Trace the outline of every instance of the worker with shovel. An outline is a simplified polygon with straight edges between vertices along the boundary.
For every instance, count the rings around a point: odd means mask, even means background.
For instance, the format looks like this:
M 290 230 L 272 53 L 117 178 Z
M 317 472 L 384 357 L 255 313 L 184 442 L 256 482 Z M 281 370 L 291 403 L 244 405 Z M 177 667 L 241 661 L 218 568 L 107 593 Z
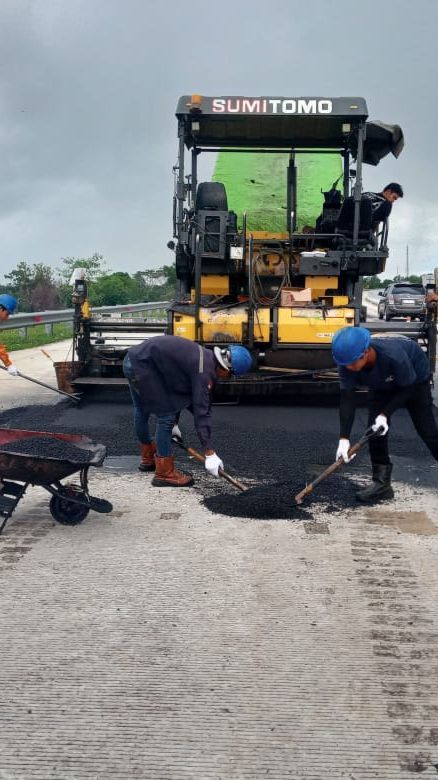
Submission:
M 340 401 L 340 438 L 336 457 L 349 462 L 350 436 L 355 414 L 355 388 L 366 387 L 370 388 L 369 407 L 369 425 L 378 435 L 369 438 L 373 485 L 356 493 L 357 500 L 367 503 L 394 497 L 391 481 L 392 464 L 389 457 L 388 442 L 388 433 L 392 413 L 400 408 L 406 408 L 419 435 L 438 462 L 438 427 L 434 416 L 430 382 L 430 367 L 426 355 L 417 343 L 405 337 L 372 338 L 369 331 L 362 327 L 346 327 L 335 333 L 332 344 L 333 357 L 339 368 L 341 394 Z
M 187 407 L 193 414 L 196 431 L 205 453 L 205 469 L 216 477 L 223 468 L 222 461 L 213 448 L 211 441 L 211 393 L 218 378 L 228 378 L 232 375 L 243 375 L 251 369 L 252 359 L 248 350 L 241 345 L 216 346 L 213 351 L 185 338 L 172 336 L 159 336 L 148 339 L 129 349 L 124 360 L 123 371 L 129 382 L 134 409 L 134 424 L 141 448 L 140 471 L 155 471 L 153 486 L 163 486 L 184 487 L 193 484 L 193 477 L 176 470 L 172 451 L 172 435 L 182 438 L 177 424 L 180 412 Z M 152 441 L 149 430 L 149 417 L 152 412 L 157 418 L 155 441 Z
M 55 392 L 62 396 L 67 397 L 75 404 L 79 404 L 79 399 L 75 394 L 67 393 L 38 380 L 28 376 L 20 371 L 12 362 L 5 346 L 0 344 L 0 359 L 5 366 L 0 365 L 0 369 L 8 372 L 11 376 L 20 377 L 33 383 L 46 388 Z M 17 306 L 17 302 L 15 298 L 8 294 L 0 294 L 0 326 L 2 321 L 6 321 L 11 314 L 13 314 Z
M 6 294 L 0 294 L 0 323 L 6 321 L 12 313 L 13 314 L 17 307 L 17 301 L 12 295 Z M 9 355 L 5 346 L 0 343 L 0 360 L 2 361 L 8 372 L 12 376 L 18 376 L 18 369 L 13 365 Z

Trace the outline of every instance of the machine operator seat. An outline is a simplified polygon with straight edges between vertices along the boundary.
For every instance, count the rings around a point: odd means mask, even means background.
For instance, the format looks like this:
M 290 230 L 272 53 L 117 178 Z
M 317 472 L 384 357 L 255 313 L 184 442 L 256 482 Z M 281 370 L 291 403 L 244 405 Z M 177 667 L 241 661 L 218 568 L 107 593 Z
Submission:
M 224 184 L 220 182 L 203 182 L 198 185 L 196 194 L 195 211 L 206 210 L 228 211 L 228 207 L 227 196 Z

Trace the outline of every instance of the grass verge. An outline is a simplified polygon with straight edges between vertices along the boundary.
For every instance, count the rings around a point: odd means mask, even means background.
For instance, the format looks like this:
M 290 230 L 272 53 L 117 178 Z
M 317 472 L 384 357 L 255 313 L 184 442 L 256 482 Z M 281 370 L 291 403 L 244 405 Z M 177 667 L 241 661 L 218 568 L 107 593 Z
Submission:
M 72 325 L 67 323 L 55 323 L 53 326 L 53 334 L 46 333 L 44 325 L 36 325 L 28 328 L 26 336 L 20 335 L 19 329 L 0 330 L 0 342 L 5 345 L 8 351 L 12 351 L 41 346 L 50 343 L 72 338 Z

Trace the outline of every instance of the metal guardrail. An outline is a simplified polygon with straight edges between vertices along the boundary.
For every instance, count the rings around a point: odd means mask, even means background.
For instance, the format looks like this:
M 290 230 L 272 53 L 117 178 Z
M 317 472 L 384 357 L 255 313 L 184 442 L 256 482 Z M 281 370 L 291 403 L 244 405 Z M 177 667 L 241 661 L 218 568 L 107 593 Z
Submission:
M 2 329 L 20 329 L 25 334 L 28 327 L 44 324 L 47 332 L 52 332 L 53 324 L 57 323 L 73 321 L 74 309 L 66 309 L 64 310 L 53 310 L 12 315 L 0 325 Z M 169 305 L 169 301 L 153 302 L 121 305 L 117 306 L 92 307 L 92 315 L 102 315 L 116 313 L 125 313 L 157 310 L 165 308 Z

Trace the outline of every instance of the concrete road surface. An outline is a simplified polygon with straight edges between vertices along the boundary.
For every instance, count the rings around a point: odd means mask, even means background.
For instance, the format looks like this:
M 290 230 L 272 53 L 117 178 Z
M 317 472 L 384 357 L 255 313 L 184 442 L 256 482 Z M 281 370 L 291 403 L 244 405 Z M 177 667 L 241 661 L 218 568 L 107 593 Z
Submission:
M 52 360 L 43 354 L 40 348 L 25 349 L 10 353 L 11 359 L 18 369 L 29 376 L 57 388 L 56 377 L 53 362 L 71 360 L 71 340 L 50 344 L 42 348 L 51 356 Z M 0 410 L 7 408 L 33 403 L 57 403 L 61 396 L 57 393 L 38 386 L 20 377 L 12 377 L 4 371 L 0 371 Z
M 39 487 L 30 488 L 0 539 L 0 691 L 0 780 L 132 780 L 239 780 L 266 778 L 300 780 L 403 780 L 420 776 L 428 780 L 438 777 L 438 517 L 437 504 L 438 466 L 421 450 L 411 455 L 412 432 L 408 431 L 404 450 L 403 439 L 396 440 L 397 500 L 380 506 L 320 512 L 303 520 L 255 519 L 212 513 L 205 505 L 200 471 L 194 489 L 180 490 L 151 488 L 151 476 L 138 473 L 134 453 L 107 459 L 106 467 L 89 474 L 92 493 L 115 504 L 111 515 L 90 514 L 79 527 L 55 524 L 48 511 L 49 495 Z M 309 420 L 326 435 L 337 411 L 267 406 L 215 407 L 216 433 L 230 442 L 250 427 L 255 432 L 251 460 L 269 463 L 265 443 L 289 435 L 291 450 Z M 58 424 L 88 428 L 97 425 L 93 405 L 77 410 L 43 390 L 1 374 L 2 414 L 21 414 L 26 421 L 44 405 L 51 407 Z M 54 381 L 51 364 L 37 349 L 15 354 L 17 367 L 46 381 Z M 119 403 L 107 404 L 103 431 L 129 424 L 130 410 Z M 57 359 L 65 359 L 65 344 L 46 348 Z M 240 467 L 245 470 L 249 452 L 242 452 Z

